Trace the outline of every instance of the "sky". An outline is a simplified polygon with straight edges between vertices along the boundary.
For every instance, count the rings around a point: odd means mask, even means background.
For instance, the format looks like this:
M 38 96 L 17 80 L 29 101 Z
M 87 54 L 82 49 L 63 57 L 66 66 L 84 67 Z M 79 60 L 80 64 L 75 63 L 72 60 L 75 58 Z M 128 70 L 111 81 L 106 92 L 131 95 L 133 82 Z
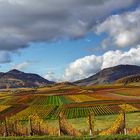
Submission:
M 136 65 L 140 66 L 140 1 L 138 0 L 96 0 L 0 0 L 0 72 L 6 72 L 12 69 L 17 69 L 29 73 L 36 73 L 49 80 L 59 82 L 64 81 L 68 81 L 72 82 L 78 80 L 86 78 L 96 73 L 102 69 L 122 64 Z

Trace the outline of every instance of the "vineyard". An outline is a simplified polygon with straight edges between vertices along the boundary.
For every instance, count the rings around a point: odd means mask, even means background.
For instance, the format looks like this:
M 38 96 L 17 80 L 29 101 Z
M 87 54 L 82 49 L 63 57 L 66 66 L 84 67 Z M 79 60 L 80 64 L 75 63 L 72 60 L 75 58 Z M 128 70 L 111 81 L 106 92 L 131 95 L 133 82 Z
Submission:
M 89 136 L 97 135 L 104 136 L 102 135 L 106 135 L 128 134 L 139 134 L 140 132 L 140 126 L 138 125 L 135 127 L 129 128 L 127 125 L 127 116 L 130 114 L 126 114 L 126 113 L 122 111 L 117 115 L 116 115 L 112 123 L 111 119 L 107 121 L 111 121 L 110 125 L 106 128 L 98 129 L 96 129 L 97 121 L 96 123 L 97 117 L 95 117 L 93 113 L 90 113 L 84 120 L 88 128 L 89 129 L 83 129 L 85 130 L 75 128 L 73 124 L 73 123 L 70 122 L 63 113 L 60 113 L 58 119 L 56 119 L 57 123 L 54 124 L 56 125 L 50 125 L 50 123 L 48 120 L 46 121 L 36 114 L 30 115 L 29 116 L 26 121 L 21 117 L 15 116 L 9 117 L 2 121 L 1 120 L 0 131 L 0 136 L 26 136 L 41 135 L 58 136 L 62 136 L 66 135 L 71 136 L 78 136 L 91 135 Z
M 138 124 L 140 123 L 140 101 L 139 90 L 137 87 L 135 90 L 131 87 L 132 88 L 123 88 L 97 89 L 96 90 L 92 88 L 88 89 L 84 88 L 68 87 L 59 86 L 59 88 L 57 87 L 42 89 L 38 89 L 38 91 L 33 91 L 33 93 L 29 90 L 24 90 L 21 92 L 6 92 L 0 94 L 1 97 L 0 102 L 0 124 L 1 122 L 0 131 L 0 136 L 23 136 L 40 135 L 59 136 L 63 136 L 67 135 L 72 136 L 83 136 L 96 135 L 103 136 L 101 135 L 124 134 L 140 134 L 140 128 Z
M 49 104 L 48 106 L 38 105 L 33 105 L 28 107 L 22 111 L 19 112 L 15 115 L 21 118 L 22 117 L 24 117 L 25 121 L 28 117 L 28 116 L 36 113 L 39 116 L 44 119 L 56 119 L 58 118 L 60 113 L 63 113 L 66 117 L 67 118 L 69 119 L 76 118 L 86 117 L 90 114 L 88 113 L 92 113 L 96 116 L 105 115 L 110 115 L 117 114 L 122 110 L 126 110 L 126 112 L 139 112 L 139 108 L 137 108 L 133 106 L 128 104 L 116 105 L 111 105 L 107 106 L 105 105 L 103 106 L 101 105 L 89 107 L 69 107 L 64 105 L 56 106 L 54 104 L 52 105 Z

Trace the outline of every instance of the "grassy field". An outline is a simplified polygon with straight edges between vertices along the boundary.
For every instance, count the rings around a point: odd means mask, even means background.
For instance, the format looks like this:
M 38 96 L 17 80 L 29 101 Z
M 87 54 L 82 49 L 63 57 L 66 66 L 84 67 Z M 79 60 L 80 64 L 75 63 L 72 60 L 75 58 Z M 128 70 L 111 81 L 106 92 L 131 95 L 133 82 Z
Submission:
M 117 115 L 104 115 L 102 116 L 95 116 L 94 121 L 95 125 L 94 123 L 94 129 L 95 131 L 100 130 L 102 130 L 110 127 L 113 123 L 117 117 Z M 138 126 L 139 123 L 140 125 L 140 112 L 135 112 L 137 113 L 127 113 L 126 116 L 126 127 L 131 128 Z M 87 123 L 88 118 L 75 118 L 73 119 L 68 119 L 68 120 L 76 129 L 81 130 L 81 131 L 86 130 L 88 131 L 89 127 L 88 121 Z M 58 127 L 58 120 L 47 120 L 48 124 L 50 125 L 54 125 Z

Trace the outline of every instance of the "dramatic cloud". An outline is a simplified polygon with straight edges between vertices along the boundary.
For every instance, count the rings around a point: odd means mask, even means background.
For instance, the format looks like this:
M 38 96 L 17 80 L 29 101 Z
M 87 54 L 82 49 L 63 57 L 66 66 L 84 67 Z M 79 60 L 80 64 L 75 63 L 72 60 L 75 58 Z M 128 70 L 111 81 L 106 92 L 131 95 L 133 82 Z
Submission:
M 103 57 L 103 61 L 102 64 L 101 69 L 114 66 L 116 65 L 123 64 L 138 65 L 140 66 L 140 45 L 136 48 L 131 48 L 129 51 L 125 52 L 117 50 L 115 51 L 109 51 L 105 53 L 102 57 Z
M 113 12 L 121 9 L 125 9 L 136 4 L 140 3 L 140 0 L 126 0 L 128 1 L 119 0 L 113 1 L 115 0 L 0 0 L 0 32 L 1 30 L 0 37 L 0 50 L 14 50 L 26 47 L 29 43 L 34 42 L 48 42 L 66 38 L 74 39 L 82 37 L 88 33 L 93 29 L 94 25 L 108 16 Z M 118 37 L 115 43 L 120 42 Z M 123 42 L 122 40 L 123 45 L 125 41 L 125 37 Z
M 0 51 L 0 62 L 1 64 L 6 63 L 12 62 L 11 61 L 10 53 L 6 51 Z
M 63 76 L 63 79 L 67 81 L 74 81 L 88 77 L 94 74 L 98 71 L 105 68 L 115 66 L 121 64 L 139 65 L 140 67 L 140 45 L 136 48 L 132 48 L 128 51 L 125 52 L 117 50 L 115 51 L 109 51 L 105 53 L 101 56 L 94 56 L 96 55 L 87 56 L 83 58 L 77 60 L 71 63 L 68 68 L 67 67 Z
M 31 63 L 29 61 L 25 61 L 25 62 L 18 64 L 15 65 L 11 68 L 14 69 L 23 70 L 27 68 Z
M 119 15 L 115 15 L 111 16 L 104 21 L 104 22 L 97 26 L 97 33 L 99 34 L 103 32 L 105 32 L 109 35 L 102 43 L 103 47 L 105 47 L 112 44 L 116 46 L 123 47 L 129 46 L 133 46 L 139 44 L 140 42 L 140 9 L 136 9 L 138 10 L 131 12 L 127 12 L 123 14 Z
M 64 77 L 63 75 L 64 80 L 69 81 L 74 81 L 78 79 L 86 78 L 88 76 L 92 74 L 90 73 L 94 73 L 101 69 L 102 61 L 102 57 L 98 56 L 100 57 L 98 57 L 94 55 L 90 55 L 92 56 L 87 56 L 83 58 L 77 60 L 69 65 L 69 66 L 65 71 Z

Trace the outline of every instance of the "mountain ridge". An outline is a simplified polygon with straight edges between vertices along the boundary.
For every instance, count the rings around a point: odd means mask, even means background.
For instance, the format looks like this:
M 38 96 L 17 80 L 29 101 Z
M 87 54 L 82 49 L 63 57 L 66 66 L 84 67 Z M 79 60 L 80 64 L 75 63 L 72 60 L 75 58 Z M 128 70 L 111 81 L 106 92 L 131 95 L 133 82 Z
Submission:
M 131 76 L 140 75 L 140 66 L 132 65 L 117 65 L 117 66 L 106 68 L 87 78 L 71 83 L 72 84 L 80 86 L 94 85 L 101 84 L 115 83 L 115 81 L 123 80 L 123 78 L 127 77 L 132 79 Z M 46 86 L 49 84 L 54 84 L 55 82 L 45 79 L 39 75 L 37 74 L 31 73 L 27 73 L 20 71 L 16 69 L 14 69 L 7 72 L 0 72 L 0 89 L 8 88 L 12 88 L 29 87 L 35 87 Z M 70 83 L 71 82 L 66 83 L 69 85 Z
M 132 65 L 117 65 L 117 66 L 106 68 L 89 77 L 81 80 L 76 81 L 73 83 L 81 86 L 84 85 L 88 85 L 101 84 L 112 83 L 119 79 L 120 79 L 127 76 L 138 74 L 140 74 L 140 66 Z
M 43 86 L 54 83 L 55 82 L 50 81 L 46 79 L 45 79 L 39 75 L 38 74 L 28 73 L 23 72 L 15 69 L 11 70 L 7 72 L 1 72 L 0 75 L 0 88 L 12 88 L 27 87 L 34 87 Z

